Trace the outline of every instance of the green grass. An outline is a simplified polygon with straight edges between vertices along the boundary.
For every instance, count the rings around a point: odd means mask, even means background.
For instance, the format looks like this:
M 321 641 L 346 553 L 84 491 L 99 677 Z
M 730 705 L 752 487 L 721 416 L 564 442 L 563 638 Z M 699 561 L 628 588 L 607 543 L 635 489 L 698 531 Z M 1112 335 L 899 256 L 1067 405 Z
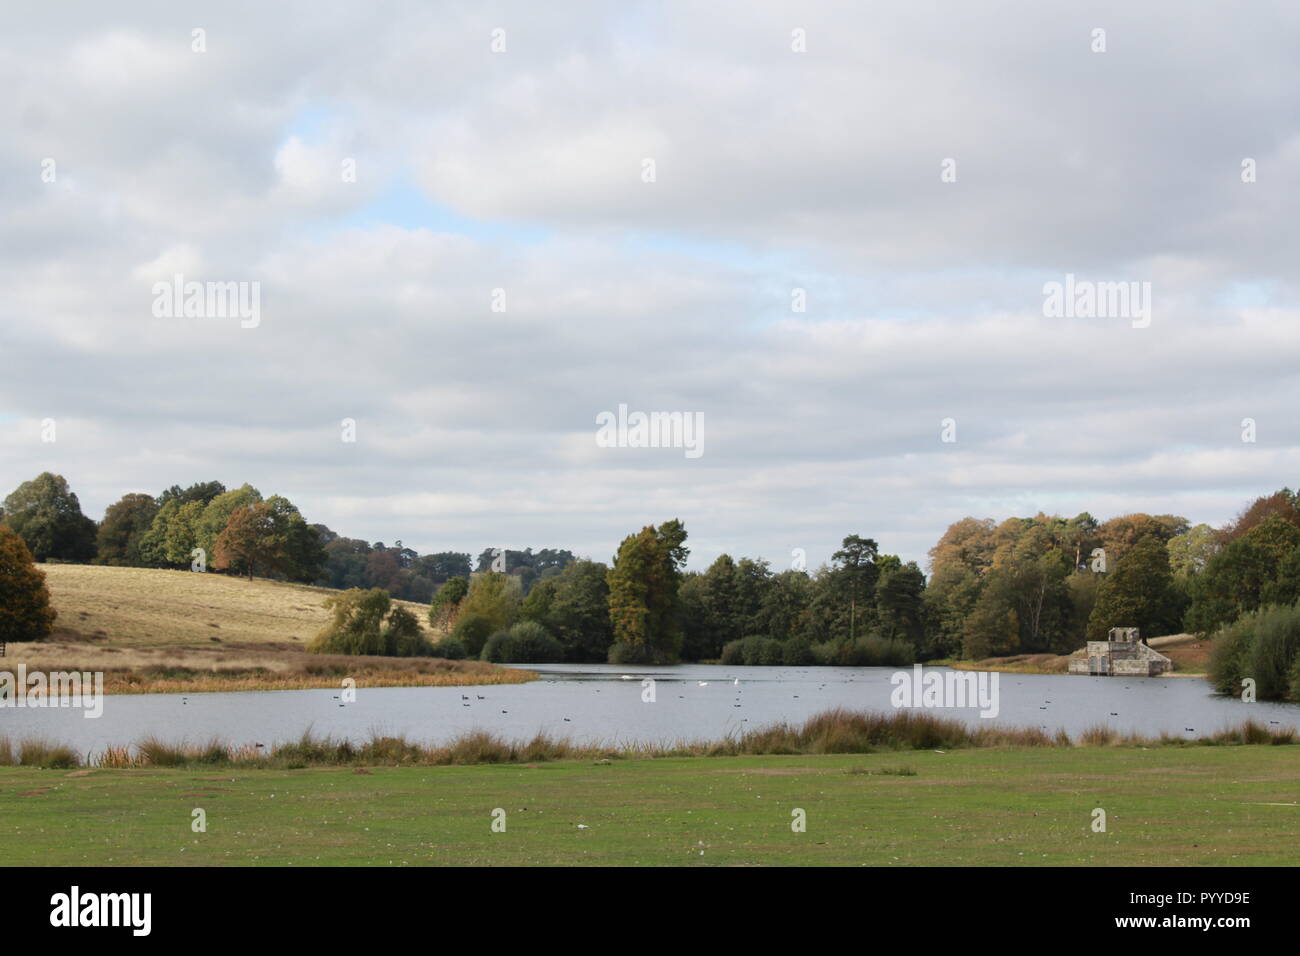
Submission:
M 1293 747 L 1260 746 L 972 749 L 943 753 L 920 751 L 864 755 L 748 756 L 566 761 L 507 765 L 277 769 L 96 769 L 74 771 L 0 766 L 0 865 L 211 865 L 814 864 L 855 865 L 1227 865 L 1300 863 L 1300 761 Z M 507 832 L 492 833 L 491 813 L 498 806 L 507 812 Z M 191 833 L 191 810 L 206 810 L 207 833 Z M 1096 806 L 1108 814 L 1108 833 L 1090 831 Z M 791 810 L 807 811 L 807 832 L 791 832 Z

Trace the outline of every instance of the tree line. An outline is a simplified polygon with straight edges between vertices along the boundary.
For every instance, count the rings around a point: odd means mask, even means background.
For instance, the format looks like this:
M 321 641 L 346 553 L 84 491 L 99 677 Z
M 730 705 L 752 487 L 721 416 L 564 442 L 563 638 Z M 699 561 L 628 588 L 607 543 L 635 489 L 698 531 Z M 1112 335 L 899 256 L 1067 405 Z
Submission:
M 575 558 L 569 550 L 484 550 L 474 560 L 469 553 L 447 551 L 422 555 L 396 541 L 393 546 L 344 537 L 321 524 L 308 524 L 294 504 L 280 495 L 266 498 L 249 483 L 230 490 L 220 481 L 198 482 L 184 488 L 174 485 L 158 494 L 131 493 L 109 506 L 98 524 L 83 514 L 78 498 L 62 476 L 46 472 L 19 486 L 3 500 L 0 518 L 18 533 L 36 560 L 135 567 L 212 570 L 293 581 L 344 590 L 357 587 L 382 589 L 395 599 L 427 604 L 443 582 L 497 566 L 510 568 L 526 595 L 535 583 L 560 571 Z
M 217 570 L 320 584 L 344 592 L 331 604 L 337 641 L 325 634 L 317 649 L 346 647 L 526 662 L 668 663 L 683 660 L 752 664 L 889 664 L 1073 651 L 1116 626 L 1138 626 L 1146 638 L 1184 631 L 1207 635 L 1231 632 L 1235 656 L 1222 658 L 1220 686 L 1239 678 L 1245 661 L 1268 656 L 1286 677 L 1269 680 L 1267 694 L 1300 696 L 1300 625 L 1293 635 L 1269 609 L 1295 607 L 1300 600 L 1300 494 L 1287 488 L 1252 501 L 1233 521 L 1218 529 L 1175 515 L 1128 514 L 1101 522 L 1085 511 L 1071 518 L 1042 514 L 1003 520 L 968 517 L 951 524 L 929 553 L 929 571 L 880 550 L 874 539 L 849 534 L 823 567 L 774 570 L 765 559 L 720 555 L 705 571 L 687 571 L 686 528 L 676 519 L 627 535 L 609 565 L 561 550 L 452 552 L 421 555 L 397 542 L 392 547 L 339 536 L 323 525 L 309 525 L 291 502 L 244 485 L 231 491 L 215 481 L 168 489 L 157 496 L 130 493 L 110 507 L 99 524 L 84 516 L 64 478 L 45 472 L 5 497 L 0 518 L 38 561 L 59 560 L 150 567 L 192 568 L 196 554 L 207 555 Z M 396 599 L 425 603 L 436 645 Z

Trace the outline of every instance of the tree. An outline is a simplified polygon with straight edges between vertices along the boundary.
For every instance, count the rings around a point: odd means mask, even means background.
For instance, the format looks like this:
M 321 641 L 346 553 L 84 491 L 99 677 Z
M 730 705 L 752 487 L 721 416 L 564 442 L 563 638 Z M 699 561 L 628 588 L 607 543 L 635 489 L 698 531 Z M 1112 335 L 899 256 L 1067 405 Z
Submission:
M 50 596 L 45 583 L 45 572 L 35 566 L 33 557 L 20 535 L 6 524 L 0 522 L 0 643 L 38 640 L 50 634 L 57 615 L 50 605 Z
M 159 511 L 159 505 L 153 497 L 146 494 L 135 493 L 124 495 L 119 501 L 109 506 L 98 529 L 97 540 L 97 564 L 124 566 L 141 566 L 147 564 L 142 547 L 142 543 Z
M 1198 633 L 1212 633 L 1245 613 L 1258 609 L 1267 601 L 1284 602 L 1294 585 L 1291 575 L 1299 568 L 1295 554 L 1300 548 L 1300 530 L 1282 516 L 1272 515 L 1228 543 L 1207 562 L 1205 570 L 1192 579 L 1190 586 L 1192 602 L 1186 621 L 1188 629 Z
M 571 562 L 556 577 L 544 579 L 533 591 L 534 595 L 544 587 L 554 587 L 544 623 L 564 647 L 564 660 L 572 662 L 597 662 L 606 660 L 613 637 L 609 608 L 608 568 L 604 563 L 584 559 Z
M 214 555 L 217 538 L 225 528 L 231 516 L 237 509 L 247 507 L 262 501 L 262 496 L 258 490 L 246 483 L 239 488 L 219 494 L 206 504 L 197 518 L 191 521 L 193 540 L 192 548 L 199 548 L 208 556 Z
M 1139 627 L 1144 638 L 1159 636 L 1178 630 L 1182 614 L 1178 593 L 1174 586 L 1165 542 L 1156 536 L 1149 536 L 1142 539 L 1117 561 L 1099 588 L 1096 603 L 1089 619 L 1088 636 L 1089 640 L 1105 640 L 1111 627 Z
M 1270 495 L 1257 498 L 1254 502 L 1240 513 L 1234 522 L 1224 529 L 1223 537 L 1227 542 L 1238 539 L 1271 517 L 1277 517 L 1300 529 L 1300 495 L 1286 487 Z
M 44 472 L 36 478 L 21 485 L 6 497 L 0 510 L 0 516 L 21 537 L 36 561 L 41 562 L 51 559 L 86 561 L 94 557 L 96 528 L 95 523 L 83 515 L 78 499 L 62 476 Z
M 262 501 L 254 505 L 238 508 L 230 514 L 226 525 L 214 542 L 214 567 L 223 570 L 227 569 L 246 574 L 251 582 L 255 569 L 271 570 L 283 564 L 287 560 L 275 531 L 274 520 L 269 506 Z
M 1169 554 L 1171 571 L 1176 579 L 1187 581 L 1204 570 L 1221 547 L 1221 535 L 1207 524 L 1201 523 L 1169 540 L 1167 547 Z
M 381 636 L 385 654 L 389 656 L 405 657 L 426 656 L 432 651 L 415 615 L 402 605 L 395 605 L 390 612 Z
M 990 572 L 982 589 L 962 630 L 962 642 L 963 656 L 972 660 L 981 660 L 989 657 L 1015 654 L 1019 652 L 1021 627 L 1015 607 L 1013 574 L 1006 568 L 1000 567 Z
M 449 625 L 459 611 L 460 604 L 468 593 L 469 583 L 467 576 L 450 578 L 439 589 L 432 599 L 429 612 L 429 620 L 431 625 L 444 628 Z
M 678 592 L 682 570 L 689 552 L 684 544 L 687 534 L 681 522 L 675 518 L 658 527 L 646 526 L 639 532 L 624 539 L 607 574 L 609 609 L 614 638 L 609 659 L 616 663 L 665 663 L 675 661 L 680 653 L 682 635 L 678 619 Z
M 413 656 L 427 654 L 430 649 L 414 615 L 401 605 L 394 607 L 388 593 L 380 589 L 367 590 L 356 588 L 327 597 L 323 606 L 332 612 L 332 621 L 307 645 L 308 652 L 361 655 Z
M 205 506 L 215 498 L 227 490 L 221 481 L 198 482 L 183 490 L 176 484 L 162 492 L 156 500 L 160 508 L 170 501 L 175 500 L 182 504 L 196 501 Z
M 490 622 L 492 631 L 506 630 L 514 623 L 522 597 L 520 580 L 512 575 L 496 572 L 482 572 L 472 575 L 467 594 L 461 604 L 460 611 L 461 615 L 481 615 Z
M 924 575 L 914 561 L 882 573 L 875 590 L 879 635 L 885 638 L 905 640 L 917 650 L 921 649 L 923 642 L 923 607 L 925 584 Z
M 1110 519 L 1101 525 L 1098 530 L 1101 546 L 1105 551 L 1108 568 L 1113 568 L 1122 557 L 1144 538 L 1151 537 L 1164 544 L 1173 538 L 1186 532 L 1190 526 L 1188 520 L 1180 516 L 1170 515 L 1153 516 L 1145 513 L 1135 513 Z
M 268 500 L 237 508 L 230 515 L 225 526 L 214 542 L 214 567 L 246 573 L 251 581 L 255 569 L 297 581 L 312 581 L 319 575 L 326 556 L 318 533 L 306 524 L 296 507 L 283 497 L 274 496 Z

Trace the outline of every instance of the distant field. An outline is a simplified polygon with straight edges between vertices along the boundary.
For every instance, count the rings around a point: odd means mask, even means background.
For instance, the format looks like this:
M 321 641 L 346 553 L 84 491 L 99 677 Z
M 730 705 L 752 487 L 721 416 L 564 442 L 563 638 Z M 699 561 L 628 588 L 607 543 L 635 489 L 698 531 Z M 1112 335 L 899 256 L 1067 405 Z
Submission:
M 321 603 L 335 590 L 257 579 L 252 581 L 213 573 L 202 574 L 184 571 L 57 564 L 42 565 L 58 617 L 56 628 L 92 641 L 102 641 L 117 647 L 230 643 L 247 644 L 296 642 L 306 644 L 330 619 Z M 398 601 L 424 622 L 428 606 Z
M 785 865 L 1300 865 L 1300 762 L 1291 746 L 1181 747 L 1054 748 L 903 752 L 853 756 L 706 757 L 470 766 L 277 770 L 46 770 L 0 767 L 0 865 L 514 865 L 518 864 Z M 1107 811 L 1107 832 L 1091 832 L 1094 808 Z M 190 832 L 195 807 L 206 812 L 207 833 Z M 806 833 L 791 832 L 792 810 L 806 811 Z M 492 812 L 506 811 L 506 833 L 491 832 Z
M 103 671 L 108 692 L 179 692 L 338 687 L 341 676 L 352 676 L 360 686 L 395 686 L 514 683 L 533 679 L 533 674 L 483 663 L 306 654 L 304 647 L 330 620 L 323 603 L 335 590 L 255 579 L 251 581 L 213 573 L 78 565 L 42 564 L 56 612 L 55 633 L 43 642 L 9 644 L 3 667 L 24 663 L 31 669 Z M 425 626 L 427 606 L 398 601 Z

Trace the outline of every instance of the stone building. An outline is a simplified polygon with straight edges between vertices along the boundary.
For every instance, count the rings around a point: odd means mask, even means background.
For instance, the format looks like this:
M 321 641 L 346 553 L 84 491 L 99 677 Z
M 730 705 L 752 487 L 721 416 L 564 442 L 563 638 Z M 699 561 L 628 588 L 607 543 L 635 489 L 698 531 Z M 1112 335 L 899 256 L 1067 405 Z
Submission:
M 1068 663 L 1068 673 L 1100 676 L 1157 676 L 1172 669 L 1172 663 L 1170 659 L 1151 648 L 1140 639 L 1138 628 L 1131 627 L 1111 628 L 1106 641 L 1088 641 L 1086 648 L 1073 653 Z

